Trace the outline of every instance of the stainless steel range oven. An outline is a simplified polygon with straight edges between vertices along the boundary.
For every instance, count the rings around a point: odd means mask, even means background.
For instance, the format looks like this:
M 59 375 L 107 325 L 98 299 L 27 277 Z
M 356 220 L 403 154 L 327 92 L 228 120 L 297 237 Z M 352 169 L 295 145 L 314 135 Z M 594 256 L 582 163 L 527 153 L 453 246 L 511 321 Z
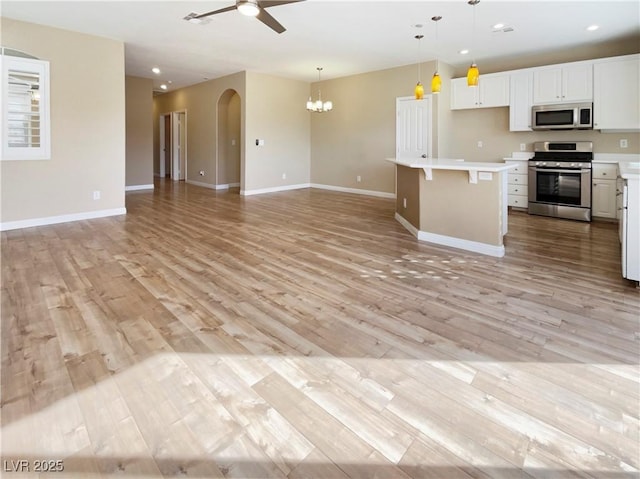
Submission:
M 593 157 L 592 148 L 592 142 L 561 142 L 534 142 L 534 157 L 529 160 L 528 192 L 529 196 L 528 210 L 529 214 L 543 215 L 585 221 L 591 221 L 592 161 Z

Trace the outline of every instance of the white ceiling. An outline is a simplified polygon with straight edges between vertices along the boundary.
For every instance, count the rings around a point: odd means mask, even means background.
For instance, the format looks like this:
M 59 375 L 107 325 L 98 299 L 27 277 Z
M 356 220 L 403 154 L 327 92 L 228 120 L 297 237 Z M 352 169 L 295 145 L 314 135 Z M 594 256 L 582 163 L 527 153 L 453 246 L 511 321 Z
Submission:
M 155 87 L 170 79 L 172 89 L 245 70 L 260 72 L 308 81 L 317 80 L 316 66 L 324 66 L 323 79 L 338 77 L 410 64 L 436 58 L 455 66 L 467 65 L 473 55 L 480 66 L 483 60 L 524 56 L 628 37 L 637 43 L 640 30 L 640 3 L 636 0 L 623 1 L 483 0 L 475 7 L 468 5 L 465 0 L 429 1 L 357 1 L 311 0 L 268 8 L 269 12 L 288 29 L 279 35 L 254 18 L 244 17 L 235 10 L 210 17 L 210 21 L 197 26 L 182 19 L 191 12 L 202 13 L 232 5 L 235 0 L 217 1 L 1 1 L 2 16 L 120 40 L 125 43 L 126 74 L 154 79 Z M 494 32 L 491 27 L 499 22 L 514 29 L 510 33 Z M 429 19 L 435 15 L 441 15 L 436 46 L 435 23 Z M 161 67 L 162 73 L 159 77 L 150 72 L 153 66 Z M 589 33 L 585 28 L 593 24 L 600 25 L 598 30 Z M 472 50 L 466 57 L 458 53 L 463 47 Z M 417 34 L 425 35 L 420 44 L 413 38 Z M 476 15 L 475 35 L 472 29 L 474 10 Z

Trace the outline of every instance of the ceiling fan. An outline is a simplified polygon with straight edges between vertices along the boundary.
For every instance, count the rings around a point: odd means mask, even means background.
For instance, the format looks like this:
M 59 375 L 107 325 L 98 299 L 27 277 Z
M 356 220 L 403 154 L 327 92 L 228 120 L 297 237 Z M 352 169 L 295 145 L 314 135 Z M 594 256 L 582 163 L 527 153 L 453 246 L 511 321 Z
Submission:
M 194 20 L 229 11 L 236 9 L 243 15 L 255 17 L 263 23 L 278 33 L 283 33 L 286 29 L 272 16 L 265 10 L 267 8 L 287 4 L 300 2 L 305 0 L 282 0 L 278 1 L 260 0 L 236 0 L 236 4 L 232 6 L 194 16 Z

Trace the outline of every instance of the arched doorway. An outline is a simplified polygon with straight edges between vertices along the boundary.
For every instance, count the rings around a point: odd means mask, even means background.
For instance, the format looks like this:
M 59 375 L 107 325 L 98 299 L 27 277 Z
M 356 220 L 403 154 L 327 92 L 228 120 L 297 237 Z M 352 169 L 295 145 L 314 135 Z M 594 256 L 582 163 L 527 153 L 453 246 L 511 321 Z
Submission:
M 241 104 L 240 97 L 235 90 L 229 89 L 224 92 L 218 100 L 217 111 L 217 162 L 216 189 L 239 188 L 241 180 Z

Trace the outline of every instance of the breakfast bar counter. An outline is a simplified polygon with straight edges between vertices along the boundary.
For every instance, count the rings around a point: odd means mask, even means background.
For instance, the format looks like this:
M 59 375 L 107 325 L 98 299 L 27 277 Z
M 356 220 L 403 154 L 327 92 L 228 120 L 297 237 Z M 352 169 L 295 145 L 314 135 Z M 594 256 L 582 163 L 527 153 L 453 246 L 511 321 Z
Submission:
M 507 171 L 517 166 L 513 164 L 474 162 L 455 159 L 428 159 L 411 160 L 386 158 L 396 165 L 396 219 L 419 240 L 499 257 L 505 254 L 503 238 L 507 231 Z

